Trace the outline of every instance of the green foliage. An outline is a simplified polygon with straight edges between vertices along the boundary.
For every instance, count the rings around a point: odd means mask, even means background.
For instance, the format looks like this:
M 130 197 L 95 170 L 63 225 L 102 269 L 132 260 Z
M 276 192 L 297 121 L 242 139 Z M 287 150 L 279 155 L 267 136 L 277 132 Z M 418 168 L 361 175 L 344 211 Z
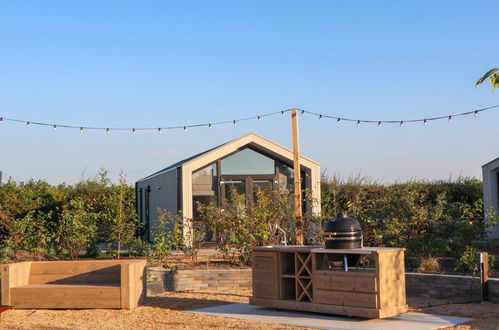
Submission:
M 177 249 L 181 251 L 184 255 L 188 257 L 193 265 L 198 264 L 198 255 L 208 227 L 206 222 L 195 219 L 191 219 L 191 221 L 186 221 L 180 211 L 176 218 L 175 224 L 173 225 L 174 243 Z
M 135 237 L 127 243 L 127 247 L 128 249 L 129 255 L 133 257 L 140 256 L 145 257 L 149 256 L 151 252 L 151 248 L 150 243 L 146 241 Z
M 101 169 L 98 175 L 95 179 L 79 182 L 74 185 L 63 184 L 55 186 L 50 185 L 45 182 L 31 180 L 26 182 L 18 183 L 12 180 L 0 185 L 0 243 L 9 241 L 15 258 L 19 258 L 21 251 L 29 251 L 34 259 L 42 258 L 44 253 L 55 252 L 62 257 L 64 239 L 60 239 L 62 224 L 67 231 L 80 222 L 77 221 L 70 222 L 68 218 L 70 212 L 76 212 L 73 203 L 77 201 L 83 204 L 81 212 L 85 211 L 90 218 L 96 234 L 91 236 L 89 256 L 97 256 L 92 249 L 98 242 L 113 242 L 115 246 L 120 246 L 132 239 L 136 229 L 135 196 L 133 187 L 127 185 L 122 174 L 118 184 L 111 184 L 106 171 Z
M 70 258 L 74 260 L 77 259 L 84 247 L 91 243 L 95 237 L 97 228 L 95 224 L 96 215 L 88 211 L 84 201 L 76 199 L 70 201 L 69 205 L 65 207 L 61 214 L 59 234 L 58 237 L 58 241 L 62 247 L 68 250 Z
M 94 258 L 92 259 L 98 258 L 101 254 L 101 252 L 98 245 L 96 241 L 92 241 L 86 250 L 85 255 L 86 258 Z
M 499 68 L 493 68 L 486 73 L 476 82 L 475 87 L 477 87 L 481 85 L 488 77 L 489 81 L 493 88 L 493 93 L 495 89 L 495 88 L 499 87 Z
M 475 179 L 461 178 L 453 182 L 442 181 L 430 182 L 421 181 L 382 185 L 357 177 L 344 182 L 336 178 L 324 177 L 322 181 L 322 202 L 323 220 L 334 218 L 337 213 L 344 211 L 361 222 L 366 246 L 399 246 L 407 248 L 406 256 L 419 259 L 426 256 L 451 256 L 458 257 L 465 248 L 470 245 L 480 246 L 486 238 L 487 228 L 496 222 L 484 222 L 483 217 L 482 183 Z
M 250 248 L 254 246 L 276 244 L 280 243 L 275 224 L 284 229 L 288 229 L 288 233 L 294 232 L 294 206 L 293 197 L 287 193 L 281 193 L 276 190 L 265 190 L 257 189 L 255 201 L 247 206 L 238 197 L 236 189 L 231 189 L 231 202 L 222 209 L 214 205 L 197 205 L 201 215 L 198 220 L 208 225 L 216 234 L 216 249 L 221 252 L 225 260 L 233 262 L 241 261 L 245 264 L 250 264 Z
M 161 265 L 165 268 L 170 268 L 170 266 L 167 262 L 167 258 L 170 257 L 175 246 L 175 234 L 173 228 L 174 224 L 176 223 L 177 217 L 166 211 L 161 209 L 157 209 L 158 215 L 155 222 L 155 226 L 152 230 L 153 243 L 152 246 L 152 254 L 150 257 L 151 262 L 157 265 Z
M 121 255 L 121 248 L 122 244 L 128 244 L 133 240 L 136 229 L 136 219 L 134 197 L 134 191 L 131 190 L 126 183 L 126 178 L 124 174 L 120 173 L 118 185 L 109 187 L 102 197 L 102 209 L 100 212 L 100 217 L 105 225 L 108 241 L 115 243 L 117 250 L 117 258 L 119 259 Z M 101 173 L 100 178 L 100 182 L 107 184 L 105 173 Z

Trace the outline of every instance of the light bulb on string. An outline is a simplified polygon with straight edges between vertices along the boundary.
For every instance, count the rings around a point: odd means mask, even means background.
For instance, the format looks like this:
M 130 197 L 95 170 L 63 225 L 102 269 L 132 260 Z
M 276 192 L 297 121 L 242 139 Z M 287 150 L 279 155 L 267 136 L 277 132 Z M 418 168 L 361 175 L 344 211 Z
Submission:
M 378 122 L 377 126 L 380 127 L 381 125 L 381 121 L 378 121 Z
M 26 123 L 26 127 L 29 127 L 30 126 L 30 122 L 28 120 Z
M 424 119 L 423 123 L 425 124 L 423 125 L 427 125 L 428 121 L 427 123 L 427 119 Z
M 0 123 L 3 123 L 3 117 L 0 117 Z
M 261 117 L 259 116 L 257 116 L 257 120 L 260 121 L 261 121 Z
M 319 116 L 319 120 L 322 120 L 323 119 L 323 115 L 321 113 Z
M 284 116 L 285 112 L 283 111 L 281 111 L 281 115 Z
M 187 127 L 185 126 L 183 126 L 183 131 L 186 132 L 187 131 Z
M 342 118 L 337 118 L 337 121 L 335 122 L 340 123 L 341 119 Z
M 136 134 L 136 130 L 134 127 L 132 130 L 132 134 Z
M 109 134 L 110 133 L 110 129 L 108 128 L 106 128 L 106 133 Z
M 474 116 L 477 117 L 478 117 L 478 111 L 474 111 Z
M 157 130 L 158 134 L 161 134 L 162 132 L 161 128 L 158 128 Z
M 80 127 L 80 133 L 83 133 L 83 127 Z
M 404 123 L 403 121 L 400 121 L 400 127 L 403 127 Z
M 360 120 L 357 120 L 357 124 L 355 125 L 360 126 Z
M 305 112 L 305 110 L 301 110 L 301 111 L 302 116 Z
M 449 122 L 452 122 L 453 118 L 452 120 L 452 116 L 449 116 L 448 119 Z
M 212 128 L 212 124 L 210 124 L 212 123 L 208 124 L 208 128 L 212 129 L 210 128 Z
M 238 124 L 237 123 L 236 120 L 233 120 L 233 124 L 234 126 Z
M 57 125 L 54 124 L 53 127 L 54 131 L 55 130 L 57 129 Z

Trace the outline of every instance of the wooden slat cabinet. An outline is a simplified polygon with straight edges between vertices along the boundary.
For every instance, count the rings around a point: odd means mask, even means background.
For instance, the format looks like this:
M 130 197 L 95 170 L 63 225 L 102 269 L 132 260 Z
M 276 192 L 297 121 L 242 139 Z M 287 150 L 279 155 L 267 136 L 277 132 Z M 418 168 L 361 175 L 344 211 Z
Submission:
M 384 318 L 398 315 L 407 311 L 405 288 L 404 248 L 374 248 L 368 247 L 357 249 L 334 250 L 317 247 L 277 246 L 257 247 L 253 249 L 253 295 L 250 299 L 251 304 L 269 307 L 372 318 Z M 371 268 L 357 268 L 346 271 L 342 267 L 338 267 L 329 261 L 328 256 L 335 255 L 331 258 L 336 262 L 345 258 L 352 254 L 367 255 L 372 260 Z
M 252 276 L 253 296 L 255 297 L 262 298 L 279 299 L 278 268 L 278 252 L 264 252 L 254 251 L 252 257 L 252 263 L 253 267 Z

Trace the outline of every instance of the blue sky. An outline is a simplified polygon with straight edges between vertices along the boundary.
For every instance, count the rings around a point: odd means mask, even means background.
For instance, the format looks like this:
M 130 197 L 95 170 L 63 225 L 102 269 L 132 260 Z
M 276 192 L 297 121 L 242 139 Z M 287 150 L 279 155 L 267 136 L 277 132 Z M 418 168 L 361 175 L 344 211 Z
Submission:
M 180 125 L 245 117 L 295 107 L 335 116 L 371 119 L 397 119 L 449 114 L 499 104 L 499 93 L 491 93 L 490 84 L 474 89 L 474 82 L 489 69 L 499 65 L 499 36 L 493 20 L 499 10 L 498 1 L 168 1 L 1 1 L 0 9 L 0 116 L 63 124 L 131 127 Z M 404 181 L 411 179 L 446 179 L 465 175 L 481 177 L 481 165 L 499 156 L 499 111 L 490 111 L 479 116 L 428 124 L 382 127 L 341 123 L 304 116 L 300 118 L 302 153 L 320 162 L 323 170 L 344 177 L 360 174 L 382 182 Z M 52 183 L 73 182 L 94 176 L 100 167 L 106 168 L 114 179 L 122 169 L 132 182 L 176 161 L 249 132 L 254 131 L 286 146 L 291 146 L 290 120 L 277 117 L 211 129 L 201 128 L 163 134 L 85 132 L 30 126 L 5 122 L 0 127 L 0 170 L 17 180 L 44 179 Z

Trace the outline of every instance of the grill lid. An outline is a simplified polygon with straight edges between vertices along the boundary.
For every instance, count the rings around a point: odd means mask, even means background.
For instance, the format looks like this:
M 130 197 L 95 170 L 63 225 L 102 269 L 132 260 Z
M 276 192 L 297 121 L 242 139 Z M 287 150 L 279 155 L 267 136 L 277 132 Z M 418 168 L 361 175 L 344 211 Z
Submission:
M 348 232 L 352 232 L 361 231 L 361 227 L 359 221 L 353 218 L 349 218 L 346 213 L 339 213 L 336 218 L 327 222 L 325 228 L 324 232 L 327 233 Z

